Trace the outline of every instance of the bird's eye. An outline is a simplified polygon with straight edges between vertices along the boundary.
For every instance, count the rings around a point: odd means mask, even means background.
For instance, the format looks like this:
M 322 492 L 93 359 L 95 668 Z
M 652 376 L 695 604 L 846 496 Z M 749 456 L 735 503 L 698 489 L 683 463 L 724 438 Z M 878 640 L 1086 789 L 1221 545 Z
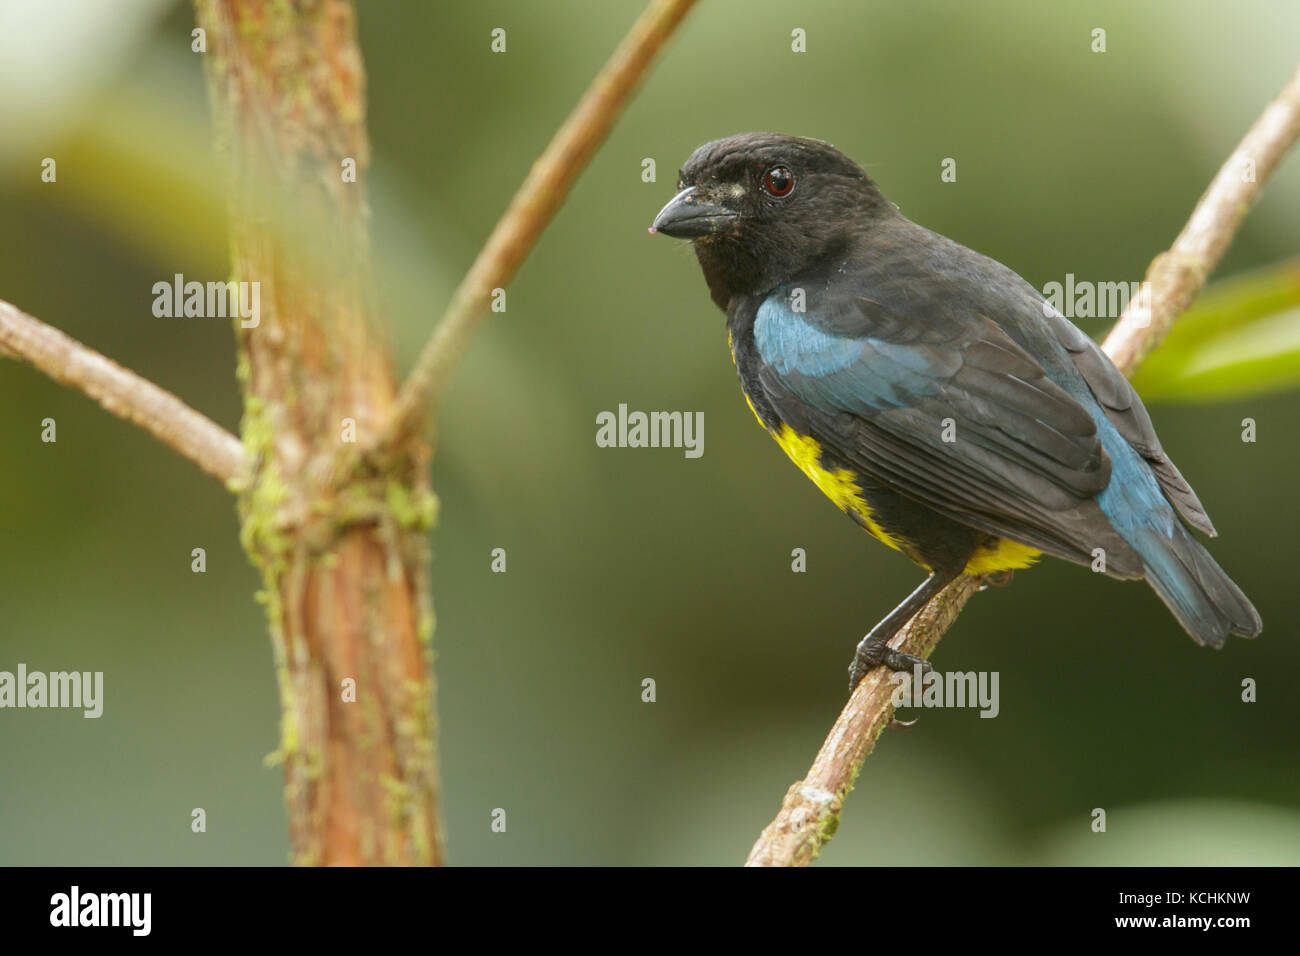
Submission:
M 791 171 L 786 166 L 775 166 L 767 171 L 764 178 L 764 187 L 769 194 L 779 199 L 789 195 L 793 189 L 795 180 Z

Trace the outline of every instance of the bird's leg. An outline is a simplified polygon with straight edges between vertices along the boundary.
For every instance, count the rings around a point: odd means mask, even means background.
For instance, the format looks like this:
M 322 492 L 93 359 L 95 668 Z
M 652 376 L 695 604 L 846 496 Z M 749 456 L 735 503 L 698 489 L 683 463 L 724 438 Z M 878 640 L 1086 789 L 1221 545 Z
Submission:
M 882 664 L 894 671 L 910 671 L 919 665 L 923 672 L 931 670 L 930 664 L 922 659 L 893 649 L 887 643 L 929 600 L 956 578 L 957 573 L 943 573 L 935 571 L 899 605 L 867 634 L 857 646 L 854 660 L 849 670 L 851 694 L 869 670 Z

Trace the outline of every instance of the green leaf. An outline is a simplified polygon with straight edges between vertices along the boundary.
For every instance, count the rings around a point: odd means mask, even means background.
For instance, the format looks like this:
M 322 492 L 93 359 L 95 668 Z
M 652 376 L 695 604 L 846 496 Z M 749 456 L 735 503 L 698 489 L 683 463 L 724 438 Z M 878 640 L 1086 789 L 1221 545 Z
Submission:
M 1134 377 L 1135 387 L 1144 400 L 1173 401 L 1218 401 L 1282 390 L 1300 385 L 1300 260 L 1293 260 L 1216 285 L 1176 323 L 1166 340 L 1153 352 Z

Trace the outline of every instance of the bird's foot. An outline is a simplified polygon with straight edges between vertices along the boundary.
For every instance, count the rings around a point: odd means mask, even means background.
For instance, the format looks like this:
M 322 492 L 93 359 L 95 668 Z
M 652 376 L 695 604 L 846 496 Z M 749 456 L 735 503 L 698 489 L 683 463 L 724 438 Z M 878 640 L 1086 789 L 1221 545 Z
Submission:
M 879 639 L 873 640 L 873 635 L 869 634 L 858 645 L 853 662 L 849 670 L 850 680 L 849 693 L 853 692 L 869 670 L 881 665 L 895 671 L 911 672 L 919 666 L 923 674 L 933 669 L 929 662 L 919 657 L 901 652 L 888 646 L 885 640 Z
M 1008 585 L 1012 582 L 1014 574 L 1013 568 L 987 574 L 984 579 L 985 586 L 1004 587 Z

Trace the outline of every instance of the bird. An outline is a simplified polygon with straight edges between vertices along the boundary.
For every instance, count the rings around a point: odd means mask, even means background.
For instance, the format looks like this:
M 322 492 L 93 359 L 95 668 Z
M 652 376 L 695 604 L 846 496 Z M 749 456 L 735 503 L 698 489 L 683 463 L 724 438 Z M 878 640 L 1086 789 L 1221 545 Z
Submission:
M 705 143 L 680 168 L 676 193 L 655 218 L 648 232 L 691 241 L 713 303 L 725 312 L 730 350 L 747 403 L 760 424 L 820 491 L 867 532 L 926 570 L 927 578 L 858 643 L 850 669 L 850 693 L 872 667 L 928 670 L 930 664 L 887 643 L 932 598 L 959 576 L 1005 577 L 1048 554 L 1121 579 L 1145 579 L 1196 644 L 1221 648 L 1229 635 L 1256 637 L 1263 627 L 1258 611 L 1191 532 L 1217 535 L 1202 503 L 1163 449 L 1142 400 L 1104 352 L 1030 284 L 1007 266 L 908 220 L 855 161 L 824 141 L 774 133 L 745 133 Z

